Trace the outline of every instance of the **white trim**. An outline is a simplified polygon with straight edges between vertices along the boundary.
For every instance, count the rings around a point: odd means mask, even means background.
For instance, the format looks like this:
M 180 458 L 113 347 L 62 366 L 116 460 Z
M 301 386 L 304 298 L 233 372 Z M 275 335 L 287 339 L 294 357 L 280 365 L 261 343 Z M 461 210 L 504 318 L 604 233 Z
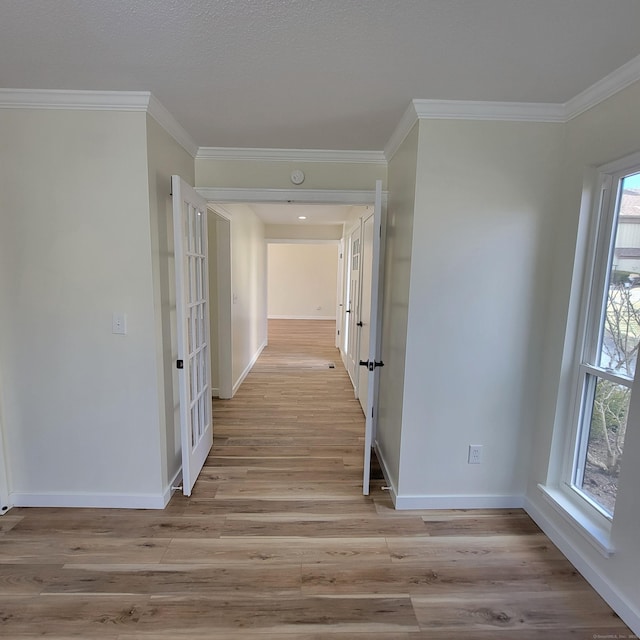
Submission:
M 557 513 L 605 557 L 610 557 L 615 554 L 615 549 L 611 541 L 610 530 L 600 527 L 588 514 L 576 507 L 574 503 L 561 491 L 538 483 L 538 488 L 545 499 Z
M 146 509 L 164 509 L 167 504 L 164 493 L 152 494 L 125 494 L 70 492 L 61 492 L 29 493 L 15 492 L 10 495 L 14 507 L 66 507 Z
M 552 541 L 596 591 L 632 630 L 636 635 L 640 635 L 640 610 L 635 606 L 610 583 L 575 546 L 569 537 L 556 526 L 530 498 L 526 497 L 524 501 L 524 509 L 548 537 Z
M 414 99 L 406 110 L 384 148 L 384 155 L 388 163 L 419 119 L 454 119 L 545 122 L 565 123 L 607 99 L 640 79 L 640 56 L 637 56 L 564 103 L 510 102 Z
M 255 364 L 264 349 L 267 345 L 267 339 L 265 339 L 263 343 L 260 345 L 252 358 L 239 377 L 237 381 L 233 384 L 232 393 L 232 397 L 234 396 L 241 385 Z
M 336 190 L 286 189 L 233 188 L 219 187 L 198 187 L 195 191 L 208 201 L 215 208 L 218 203 L 242 203 L 253 202 L 276 203 L 283 202 L 336 204 L 351 205 L 365 205 L 373 203 L 375 195 L 374 191 L 362 190 Z M 388 194 L 384 191 L 383 198 Z
M 386 144 L 384 148 L 384 155 L 388 163 L 391 160 L 418 120 L 417 114 L 413 100 L 404 113 Z
M 218 398 L 220 397 L 219 393 L 219 387 L 212 387 L 211 391 L 212 393 L 212 398 Z
M 199 147 L 195 159 L 267 161 L 290 162 L 377 164 L 386 165 L 386 159 L 383 151 L 341 150 L 309 149 L 242 148 L 221 147 Z
M 140 112 L 146 112 L 179 144 L 194 158 L 198 149 L 195 142 L 167 109 L 149 91 L 98 91 L 64 90 L 6 89 L 0 89 L 0 108 L 80 110 Z
M 198 147 L 186 131 L 149 91 L 102 91 L 15 89 L 0 89 L 0 108 L 74 109 L 91 110 L 146 111 L 195 159 L 204 159 L 303 162 L 386 164 L 390 161 L 418 119 L 451 119 L 550 122 L 565 123 L 627 87 L 640 79 L 640 56 L 637 56 L 564 103 L 509 102 L 414 99 L 406 110 L 382 151 L 348 150 Z
M 441 510 L 460 509 L 503 509 L 522 508 L 524 503 L 523 495 L 398 495 L 396 499 L 395 504 L 397 510 L 424 509 L 437 509 Z
M 188 133 L 178 122 L 174 117 L 157 99 L 153 94 L 149 93 L 148 107 L 147 111 L 150 116 L 190 155 L 195 158 L 198 150 L 198 146 Z
M 389 163 L 417 121 L 424 119 L 461 119 L 466 120 L 546 122 L 563 123 L 568 119 L 565 105 L 552 103 L 499 102 L 487 101 L 445 100 L 413 99 L 395 129 L 384 148 L 384 155 Z
M 640 80 L 640 56 L 637 56 L 592 85 L 588 88 L 566 102 L 564 106 L 565 112 L 565 120 L 567 121 L 581 114 L 622 90 L 636 81 Z
M 321 320 L 325 321 L 327 320 L 336 321 L 336 315 L 328 316 L 319 316 L 297 315 L 268 315 L 268 319 L 279 320 Z
M 418 119 L 461 119 L 470 120 L 548 122 L 563 123 L 566 119 L 566 112 L 563 104 L 547 103 L 477 101 L 457 100 L 436 100 L 414 99 L 413 104 Z
M 8 513 L 13 505 L 9 488 L 9 481 L 10 475 L 9 462 L 7 454 L 7 448 L 5 444 L 2 416 L 0 414 L 0 516 Z
M 75 110 L 100 110 L 146 112 L 149 106 L 151 92 L 145 91 L 97 91 L 63 90 L 12 89 L 0 89 L 0 108 L 64 109 Z

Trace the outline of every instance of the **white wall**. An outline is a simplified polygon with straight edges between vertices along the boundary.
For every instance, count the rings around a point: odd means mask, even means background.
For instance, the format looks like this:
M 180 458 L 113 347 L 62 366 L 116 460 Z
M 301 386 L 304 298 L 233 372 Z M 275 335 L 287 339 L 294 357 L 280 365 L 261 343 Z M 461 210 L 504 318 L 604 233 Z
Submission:
M 605 558 L 552 508 L 537 488 L 538 483 L 554 483 L 558 478 L 559 453 L 568 417 L 568 407 L 565 401 L 572 345 L 570 339 L 565 345 L 565 331 L 570 335 L 576 319 L 575 308 L 568 310 L 578 227 L 578 216 L 583 196 L 583 179 L 591 168 L 630 154 L 640 151 L 640 128 L 638 124 L 638 106 L 640 102 L 640 83 L 636 83 L 569 122 L 566 126 L 566 143 L 561 175 L 560 213 L 554 221 L 553 278 L 550 284 L 550 300 L 545 331 L 541 389 L 537 404 L 538 410 L 532 452 L 532 463 L 527 490 L 528 509 L 551 537 L 606 598 L 636 633 L 640 633 L 640 592 L 637 585 L 640 572 L 640 466 L 636 463 L 640 456 L 640 394 L 636 393 L 630 415 L 615 512 L 611 534 L 616 551 L 612 558 Z
M 399 474 L 407 327 L 411 257 L 419 128 L 416 124 L 389 163 L 389 198 L 387 211 L 382 333 L 382 361 L 386 364 L 380 370 L 378 402 L 377 447 L 388 476 L 388 480 L 397 491 Z
M 556 215 L 556 184 L 561 155 L 562 125 L 533 123 L 423 120 L 420 124 L 409 299 L 399 489 L 404 506 L 481 506 L 519 504 L 524 491 L 530 437 L 536 405 L 535 398 L 540 375 L 539 352 L 544 335 L 545 313 L 545 289 L 550 275 L 549 260 L 550 228 Z M 483 464 L 467 464 L 468 444 L 483 445 Z
M 343 233 L 343 224 L 311 225 L 297 225 L 267 224 L 265 227 L 265 235 L 266 239 L 285 240 L 340 240 Z
M 209 256 L 208 265 L 210 309 L 210 349 L 212 388 L 216 397 L 219 393 L 219 354 L 218 345 L 219 341 L 218 334 L 219 325 L 218 308 L 218 263 L 217 256 L 218 234 L 218 216 L 212 212 L 208 212 L 208 250 Z
M 148 503 L 162 497 L 158 369 L 147 160 L 145 113 L 17 109 L 0 111 L 0 193 L 0 361 L 7 452 L 11 469 L 10 487 L 16 504 Z M 128 335 L 111 334 L 112 312 L 127 313 Z
M 385 189 L 387 170 L 385 164 L 360 163 L 296 162 L 248 160 L 214 160 L 201 158 L 196 160 L 196 186 L 201 187 L 265 188 L 296 189 L 303 192 L 307 189 L 358 190 L 374 191 L 376 179 L 381 179 Z M 292 170 L 302 168 L 306 176 L 304 183 L 297 187 L 291 183 L 290 178 Z
M 156 360 L 158 364 L 159 424 L 162 453 L 162 474 L 164 490 L 168 491 L 181 466 L 181 440 L 179 414 L 179 389 L 178 374 L 175 364 L 178 352 L 176 326 L 175 265 L 174 257 L 172 199 L 170 193 L 171 175 L 179 175 L 191 185 L 194 181 L 194 160 L 151 116 L 146 117 L 148 170 L 154 306 L 155 314 Z
M 268 318 L 323 319 L 336 319 L 336 303 L 338 248 L 337 244 L 293 244 L 269 243 L 268 248 Z
M 267 258 L 263 223 L 247 205 L 224 205 L 232 215 L 231 226 L 232 303 L 232 363 L 234 392 L 248 372 L 267 342 L 266 306 Z

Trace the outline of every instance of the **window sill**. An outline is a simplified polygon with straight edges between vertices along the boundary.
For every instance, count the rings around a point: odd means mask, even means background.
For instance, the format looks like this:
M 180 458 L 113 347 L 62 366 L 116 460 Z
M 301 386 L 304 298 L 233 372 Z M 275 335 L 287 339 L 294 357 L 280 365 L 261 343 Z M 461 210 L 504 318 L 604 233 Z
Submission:
M 590 515 L 580 508 L 566 495 L 558 489 L 539 484 L 538 487 L 547 501 L 559 515 L 577 531 L 605 557 L 609 558 L 614 555 L 615 549 L 612 543 L 609 529 L 600 525 Z

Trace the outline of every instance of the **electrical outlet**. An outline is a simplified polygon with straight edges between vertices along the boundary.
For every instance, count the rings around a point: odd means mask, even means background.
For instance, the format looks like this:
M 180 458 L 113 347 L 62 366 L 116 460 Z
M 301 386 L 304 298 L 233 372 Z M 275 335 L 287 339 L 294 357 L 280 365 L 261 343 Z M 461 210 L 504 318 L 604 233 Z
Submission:
M 482 445 L 469 445 L 468 454 L 468 464 L 480 464 L 482 456 Z

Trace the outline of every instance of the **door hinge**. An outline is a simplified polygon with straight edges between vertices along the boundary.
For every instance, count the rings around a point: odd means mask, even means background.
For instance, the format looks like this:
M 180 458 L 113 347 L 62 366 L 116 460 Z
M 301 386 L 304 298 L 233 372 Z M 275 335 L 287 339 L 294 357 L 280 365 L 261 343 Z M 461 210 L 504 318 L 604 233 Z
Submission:
M 176 363 L 177 370 L 178 369 L 184 369 L 184 362 L 182 359 L 178 359 Z

